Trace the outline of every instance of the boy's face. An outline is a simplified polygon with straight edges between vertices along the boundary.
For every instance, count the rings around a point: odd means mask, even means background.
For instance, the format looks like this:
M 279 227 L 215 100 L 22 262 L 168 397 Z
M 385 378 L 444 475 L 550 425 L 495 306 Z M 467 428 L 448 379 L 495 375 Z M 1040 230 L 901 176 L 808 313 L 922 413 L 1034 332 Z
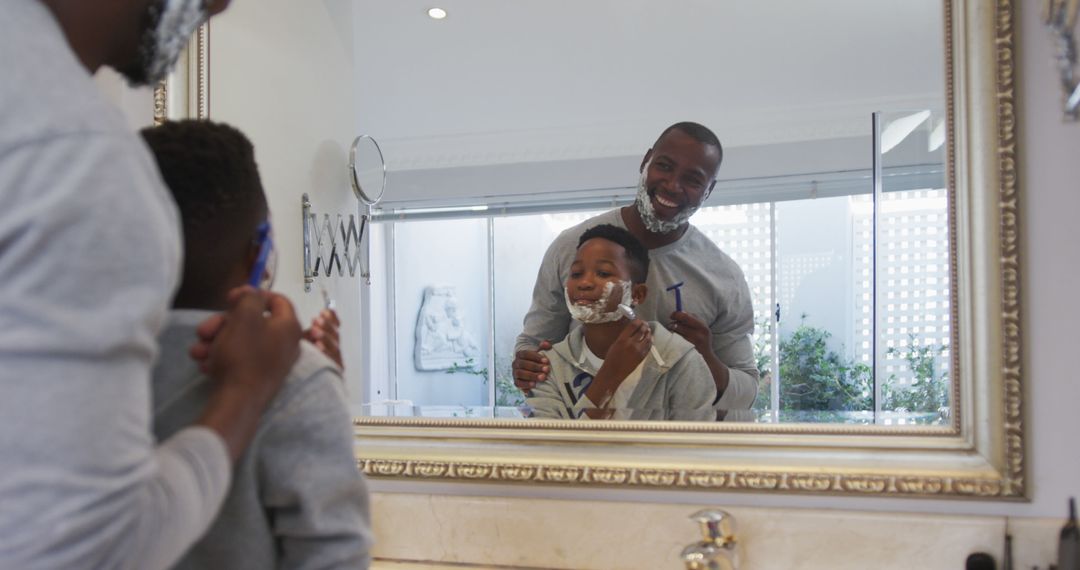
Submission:
M 632 280 L 629 262 L 624 247 L 600 237 L 585 241 L 578 249 L 565 286 L 568 298 L 573 305 L 594 307 L 599 312 L 607 313 L 615 311 L 623 298 L 623 290 Z M 632 285 L 631 296 L 636 305 L 644 300 L 646 289 L 644 284 Z

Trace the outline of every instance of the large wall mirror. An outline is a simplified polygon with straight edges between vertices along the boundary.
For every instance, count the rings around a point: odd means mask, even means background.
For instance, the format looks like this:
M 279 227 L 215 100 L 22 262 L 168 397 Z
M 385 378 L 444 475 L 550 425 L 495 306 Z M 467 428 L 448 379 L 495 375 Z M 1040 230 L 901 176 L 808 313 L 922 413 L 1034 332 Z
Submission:
M 374 279 L 362 288 L 364 390 L 355 397 L 359 461 L 374 477 L 797 492 L 1020 498 L 1024 493 L 1020 374 L 1011 1 L 962 0 L 678 3 L 661 9 L 646 1 L 592 2 L 478 0 L 447 5 L 444 19 L 430 17 L 428 4 L 410 1 L 351 3 L 357 131 L 376 137 L 385 154 L 390 175 L 385 199 L 372 211 L 370 262 Z M 737 413 L 686 421 L 564 420 L 537 418 L 511 378 L 511 363 L 544 252 L 560 233 L 593 216 L 634 202 L 643 156 L 664 128 L 683 119 L 702 123 L 718 134 L 725 151 L 716 186 L 689 221 L 740 266 L 749 290 L 754 330 L 745 340 L 757 372 L 757 396 Z M 189 70 L 170 81 L 201 99 L 208 46 L 202 38 L 192 46 Z M 660 283 L 649 295 L 675 295 Z
M 945 13 L 940 0 L 913 2 L 797 2 L 783 8 L 753 2 L 703 3 L 661 10 L 647 2 L 520 2 L 470 2 L 454 7 L 443 20 L 430 19 L 419 3 L 364 3 L 358 22 L 357 71 L 361 123 L 385 145 L 391 161 L 393 193 L 376 214 L 375 247 L 385 252 L 384 286 L 372 289 L 369 303 L 392 308 L 367 336 L 374 367 L 364 410 L 369 415 L 525 418 L 543 415 L 513 385 L 511 365 L 545 251 L 559 233 L 634 199 L 642 156 L 665 127 L 685 119 L 714 128 L 726 150 L 717 186 L 690 221 L 740 266 L 749 286 L 749 299 L 721 299 L 713 305 L 695 297 L 716 292 L 684 285 L 678 292 L 711 323 L 751 305 L 753 332 L 745 342 L 754 359 L 740 367 L 758 370 L 757 391 L 725 420 L 893 425 L 952 425 L 951 229 L 946 173 Z M 650 279 L 645 308 L 673 299 L 681 268 L 673 268 L 668 280 Z M 680 417 L 680 410 L 632 410 L 626 416 Z M 717 336 L 734 334 L 738 321 L 713 326 Z M 733 281 L 718 268 L 703 269 L 715 282 Z M 668 325 L 669 310 L 649 316 Z M 538 311 L 550 312 L 548 299 L 541 299 Z M 874 163 L 882 179 L 875 194 Z

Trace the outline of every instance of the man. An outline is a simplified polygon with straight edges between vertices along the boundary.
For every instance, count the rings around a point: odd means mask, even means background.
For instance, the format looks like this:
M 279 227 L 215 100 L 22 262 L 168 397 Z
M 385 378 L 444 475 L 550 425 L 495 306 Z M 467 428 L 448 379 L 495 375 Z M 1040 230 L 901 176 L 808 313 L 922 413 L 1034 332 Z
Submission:
M 682 122 L 665 129 L 641 162 L 639 183 L 635 204 L 601 214 L 561 233 L 547 250 L 539 270 L 531 307 L 524 320 L 524 331 L 518 336 L 513 372 L 517 388 L 527 391 L 549 378 L 551 363 L 541 353 L 568 334 L 571 319 L 563 297 L 563 285 L 575 254 L 578 237 L 587 229 L 605 223 L 626 229 L 647 248 L 652 263 L 646 286 L 653 292 L 636 311 L 641 320 L 669 322 L 668 328 L 688 340 L 705 359 L 717 389 L 716 407 L 719 418 L 730 420 L 752 420 L 750 409 L 756 395 L 758 377 L 750 335 L 753 329 L 753 312 L 749 289 L 740 267 L 688 221 L 713 189 L 722 159 L 722 146 L 713 132 L 698 123 Z
M 135 84 L 152 84 L 166 74 L 194 27 L 226 6 L 224 1 L 180 0 L 6 0 L 0 20 L 0 190 L 6 205 L 0 213 L 0 568 L 168 568 L 207 529 L 228 488 L 232 466 L 250 441 L 259 419 L 299 354 L 300 327 L 286 299 L 248 289 L 231 293 L 228 314 L 201 324 L 193 354 L 216 382 L 206 408 L 194 424 L 157 446 L 150 428 L 150 370 L 158 349 L 156 342 L 180 269 L 181 246 L 175 207 L 146 148 L 94 86 L 90 75 L 105 64 L 122 72 Z
M 175 568 L 363 568 L 369 565 L 370 530 L 366 487 L 353 455 L 353 429 L 340 374 L 334 364 L 312 344 L 303 343 L 301 356 L 263 418 L 248 450 L 238 462 L 231 489 L 214 524 Z M 186 255 L 181 283 L 167 327 L 160 337 L 162 352 L 153 374 L 154 433 L 162 441 L 196 420 L 208 397 L 212 385 L 187 355 L 187 346 L 197 324 L 226 306 L 228 292 L 248 280 L 260 254 L 260 245 L 254 240 L 269 214 L 251 144 L 243 134 L 227 125 L 200 121 L 180 121 L 141 131 L 180 210 Z M 336 352 L 337 324 L 324 313 L 314 327 Z

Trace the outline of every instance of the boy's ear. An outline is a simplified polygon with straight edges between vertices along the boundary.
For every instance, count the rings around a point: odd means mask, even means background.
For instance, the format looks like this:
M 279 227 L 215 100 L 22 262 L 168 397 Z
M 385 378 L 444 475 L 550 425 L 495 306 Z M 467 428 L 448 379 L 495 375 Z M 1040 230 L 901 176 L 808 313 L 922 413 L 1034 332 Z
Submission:
M 250 275 L 257 261 L 259 255 L 260 249 L 258 245 L 254 243 L 249 243 L 247 247 L 247 251 L 244 256 L 242 269 L 243 269 L 245 275 Z
M 647 294 L 648 288 L 646 284 L 642 283 L 643 284 L 637 284 L 632 286 L 632 299 L 635 305 L 640 305 L 645 299 Z

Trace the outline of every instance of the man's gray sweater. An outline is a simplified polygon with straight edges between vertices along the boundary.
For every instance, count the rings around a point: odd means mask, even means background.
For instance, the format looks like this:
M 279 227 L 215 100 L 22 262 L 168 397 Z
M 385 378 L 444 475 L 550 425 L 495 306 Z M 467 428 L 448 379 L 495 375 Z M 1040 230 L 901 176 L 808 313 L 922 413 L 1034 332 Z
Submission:
M 206 427 L 188 427 L 157 446 L 151 433 L 150 371 L 157 352 L 156 340 L 177 282 L 182 254 L 178 213 L 147 148 L 97 89 L 47 5 L 37 0 L 4 0 L 0 15 L 0 192 L 4 205 L 0 210 L 0 569 L 124 568 L 154 570 L 168 567 L 205 531 L 227 490 L 231 468 L 227 447 L 219 435 Z

